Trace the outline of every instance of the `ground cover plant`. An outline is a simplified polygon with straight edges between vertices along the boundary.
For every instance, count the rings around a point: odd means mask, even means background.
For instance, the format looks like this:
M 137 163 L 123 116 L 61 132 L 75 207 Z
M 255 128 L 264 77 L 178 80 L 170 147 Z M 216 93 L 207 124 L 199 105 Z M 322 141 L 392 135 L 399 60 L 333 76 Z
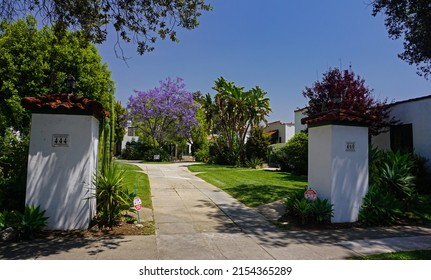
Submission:
M 197 164 L 188 167 L 190 171 L 198 173 L 197 176 L 201 178 L 228 193 L 243 203 L 248 206 L 254 207 L 272 202 L 278 200 L 283 199 L 291 193 L 299 189 L 304 189 L 307 183 L 306 177 L 296 176 L 286 172 L 263 170 L 206 164 Z

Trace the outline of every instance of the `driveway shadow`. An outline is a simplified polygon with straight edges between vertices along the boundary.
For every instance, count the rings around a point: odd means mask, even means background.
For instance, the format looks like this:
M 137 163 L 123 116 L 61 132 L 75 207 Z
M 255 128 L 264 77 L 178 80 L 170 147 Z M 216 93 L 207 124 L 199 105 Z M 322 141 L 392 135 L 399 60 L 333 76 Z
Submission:
M 79 250 L 79 258 L 88 259 L 96 259 L 96 255 L 104 251 L 116 249 L 124 242 L 131 242 L 120 236 L 107 236 L 86 238 L 77 236 L 69 237 L 40 238 L 32 240 L 16 242 L 0 242 L 0 259 L 13 260 L 37 259 L 43 257 L 52 256 L 55 260 L 55 255 L 59 255 L 63 253 L 68 253 L 75 249 Z

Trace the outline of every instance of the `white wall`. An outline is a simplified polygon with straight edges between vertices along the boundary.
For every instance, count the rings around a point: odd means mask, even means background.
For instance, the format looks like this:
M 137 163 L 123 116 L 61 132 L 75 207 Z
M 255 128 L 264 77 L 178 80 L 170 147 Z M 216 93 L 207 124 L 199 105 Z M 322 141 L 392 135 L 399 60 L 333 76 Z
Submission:
M 317 191 L 318 195 L 321 199 L 328 199 L 334 206 L 334 216 L 331 221 L 335 223 L 346 222 L 357 222 L 359 210 L 362 204 L 362 200 L 368 189 L 368 128 L 364 127 L 337 125 L 326 125 L 309 128 L 309 151 L 308 160 L 309 164 L 308 171 L 308 182 L 309 186 Z M 355 151 L 346 151 L 346 142 L 355 143 Z
M 305 113 L 304 115 L 305 109 L 305 108 L 303 109 L 299 109 L 294 112 L 295 119 L 294 122 L 295 126 L 295 130 L 294 133 L 296 134 L 307 129 L 307 125 L 301 123 L 301 119 L 306 117 Z
M 269 132 L 275 130 L 279 130 L 279 137 L 281 138 L 281 142 L 280 139 L 277 139 L 277 143 L 285 143 L 293 137 L 295 133 L 295 125 L 292 123 L 284 123 L 279 121 L 275 121 L 277 122 L 268 123 L 267 127 L 265 127 L 264 131 Z
M 431 97 L 427 98 L 402 102 L 396 104 L 392 106 L 390 115 L 405 124 L 412 124 L 413 134 L 413 142 L 414 152 L 428 158 L 431 162 L 431 123 L 430 119 L 431 115 Z M 372 138 L 372 144 L 382 149 L 390 149 L 390 133 L 388 132 Z M 429 166 L 430 162 L 428 162 Z
M 98 120 L 92 116 L 82 115 L 38 114 L 33 114 L 31 128 L 27 179 L 26 204 L 39 206 L 45 210 L 48 217 L 48 228 L 64 230 L 71 229 L 87 229 L 96 211 L 96 199 L 85 199 L 93 196 L 94 189 L 92 182 L 94 173 L 97 169 L 98 135 L 99 127 Z M 52 147 L 52 134 L 67 134 L 69 138 L 68 147 Z

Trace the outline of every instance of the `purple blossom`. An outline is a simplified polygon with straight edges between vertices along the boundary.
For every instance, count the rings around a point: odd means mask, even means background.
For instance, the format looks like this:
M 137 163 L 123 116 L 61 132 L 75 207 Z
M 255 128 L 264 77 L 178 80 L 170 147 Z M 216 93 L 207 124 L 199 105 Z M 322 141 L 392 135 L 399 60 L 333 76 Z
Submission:
M 183 79 L 179 78 L 173 79 L 169 78 L 160 82 L 160 86 L 146 91 L 141 91 L 135 90 L 135 96 L 130 96 L 127 107 L 128 115 L 128 119 L 132 121 L 135 126 L 140 128 L 144 135 L 150 137 L 157 142 L 158 145 L 162 146 L 170 141 L 174 141 L 180 138 L 189 137 L 191 132 L 192 128 L 198 125 L 196 118 L 196 112 L 198 105 L 194 102 L 192 93 L 186 90 Z

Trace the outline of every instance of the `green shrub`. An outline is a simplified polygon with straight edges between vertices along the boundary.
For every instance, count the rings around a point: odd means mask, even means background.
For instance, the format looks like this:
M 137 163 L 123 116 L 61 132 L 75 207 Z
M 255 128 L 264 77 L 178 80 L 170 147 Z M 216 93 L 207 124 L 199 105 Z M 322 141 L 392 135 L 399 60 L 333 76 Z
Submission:
M 333 205 L 326 199 L 320 200 L 322 199 L 318 198 L 314 201 L 308 201 L 304 196 L 304 192 L 306 190 L 299 190 L 293 193 L 285 199 L 284 204 L 286 209 L 286 213 L 291 216 L 298 218 L 301 222 L 301 224 L 311 223 L 312 224 L 320 224 L 329 223 L 333 214 Z
M 331 219 L 333 216 L 333 205 L 329 203 L 330 202 L 326 199 L 320 200 L 322 199 L 318 198 L 315 200 L 317 201 L 311 202 L 311 216 L 315 223 L 319 224 L 323 224 L 330 223 Z
M 210 158 L 209 146 L 207 145 L 203 145 L 198 149 L 194 152 L 195 160 L 199 162 L 203 162 L 205 163 L 209 162 Z
M 130 160 L 136 160 L 143 159 L 145 151 L 149 149 L 149 147 L 142 142 L 131 141 L 133 142 L 128 142 L 126 143 L 126 147 L 122 152 L 122 158 L 124 158 Z
M 171 159 L 170 154 L 169 156 L 168 152 L 161 148 L 153 148 L 151 149 L 150 149 L 144 153 L 144 160 L 147 161 L 151 162 L 156 161 L 164 161 L 162 162 L 170 161 Z M 159 156 L 159 159 L 157 160 L 154 159 L 155 154 Z
M 250 136 L 247 141 L 245 146 L 246 160 L 259 159 L 262 161 L 267 159 L 268 149 L 269 144 L 270 146 L 270 138 L 269 136 L 265 134 L 264 130 L 262 127 L 258 127 L 251 130 Z
M 97 173 L 94 180 L 94 184 L 96 187 L 96 192 L 98 216 L 102 224 L 112 227 L 118 220 L 123 210 L 129 208 L 132 204 L 131 196 L 123 186 L 124 170 L 119 170 L 116 164 L 110 164 L 104 173 Z
M 284 157 L 285 156 L 283 152 L 282 153 L 282 148 L 286 146 L 286 143 L 279 143 L 275 144 L 269 145 L 268 150 L 268 163 L 270 166 L 274 166 L 279 167 L 285 162 Z
M 288 141 L 286 146 L 282 149 L 285 156 L 284 160 L 286 161 L 283 166 L 287 167 L 287 169 L 291 169 L 293 174 L 302 175 L 307 175 L 308 171 L 308 134 L 302 132 L 298 133 Z
M 359 222 L 367 226 L 384 226 L 393 224 L 402 213 L 400 209 L 400 204 L 393 193 L 389 192 L 385 189 L 381 187 L 374 185 L 370 185 L 368 192 L 364 198 L 363 203 L 361 209 L 359 213 Z
M 0 212 L 4 210 L 18 210 L 23 211 L 25 206 L 25 192 L 27 168 L 29 137 L 18 134 L 11 129 L 7 129 L 0 132 Z
M 0 212 L 0 231 L 8 227 L 9 227 L 10 223 L 9 221 L 10 211 L 9 213 L 6 209 L 4 212 Z
M 414 163 L 412 158 L 410 154 L 402 154 L 399 152 L 390 152 L 392 151 L 386 153 L 386 158 L 381 167 L 380 182 L 382 185 L 395 194 L 396 197 L 403 200 L 408 204 L 413 199 L 415 191 L 415 178 L 412 172 Z
M 241 155 L 240 149 L 239 142 L 235 135 L 234 136 L 233 147 L 228 147 L 227 144 L 228 141 L 226 141 L 225 136 L 221 136 L 217 137 L 214 141 L 210 143 L 209 150 L 210 157 L 209 162 L 212 163 L 223 165 L 240 166 L 240 153 Z
M 20 238 L 25 239 L 32 239 L 46 227 L 48 218 L 45 215 L 46 210 L 41 211 L 40 206 L 35 207 L 26 205 L 23 215 L 20 211 L 12 211 L 11 226 L 16 229 L 19 233 Z
M 285 207 L 287 213 L 293 216 L 295 216 L 295 211 L 293 206 L 296 200 L 302 200 L 300 199 L 304 198 L 304 192 L 308 189 L 306 188 L 304 189 L 300 189 L 293 192 L 289 194 L 283 203 Z
M 296 199 L 293 203 L 293 206 L 292 206 L 294 213 L 294 215 L 300 218 L 301 220 L 301 224 L 305 225 L 306 220 L 311 214 L 311 206 L 309 202 L 304 198 L 299 199 L 301 200 Z

